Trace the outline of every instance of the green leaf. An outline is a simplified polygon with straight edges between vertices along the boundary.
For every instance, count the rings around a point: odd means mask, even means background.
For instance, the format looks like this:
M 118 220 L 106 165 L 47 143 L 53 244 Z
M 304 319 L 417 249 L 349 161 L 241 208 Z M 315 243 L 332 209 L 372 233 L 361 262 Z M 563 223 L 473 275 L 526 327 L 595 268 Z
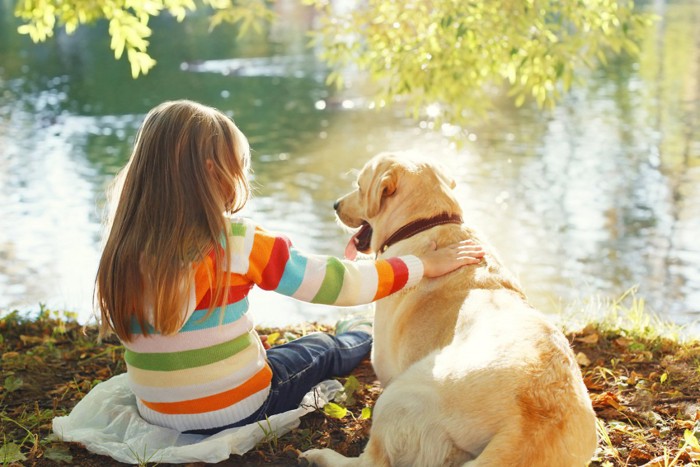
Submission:
M 360 419 L 370 419 L 372 415 L 372 408 L 368 407 L 364 407 L 361 412 Z
M 24 35 L 29 35 L 32 37 L 34 36 L 34 32 L 36 29 L 35 25 L 29 24 L 23 24 L 18 27 L 17 30 L 18 33 Z
M 70 35 L 77 29 L 78 25 L 79 25 L 77 20 L 71 20 L 73 21 L 66 22 L 65 27 L 66 32 L 69 36 Z
M 109 24 L 109 30 L 112 37 L 110 47 L 114 52 L 116 60 L 117 59 L 121 58 L 126 44 L 126 40 L 122 32 L 122 26 L 120 22 L 116 19 L 112 19 Z
M 354 394 L 362 385 L 358 379 L 354 376 L 350 375 L 347 379 L 344 385 L 344 390 L 349 396 Z
M 127 50 L 127 54 L 131 67 L 132 76 L 135 80 L 140 74 L 147 74 L 150 69 L 155 65 L 156 61 L 150 57 L 147 53 L 138 51 L 130 48 Z
M 6 377 L 4 381 L 3 386 L 8 392 L 13 392 L 21 388 L 23 384 L 23 380 L 14 376 L 15 375 L 11 375 Z
M 337 394 L 333 399 L 338 402 L 343 403 L 348 406 L 351 406 L 355 404 L 355 400 L 354 395 L 357 390 L 362 387 L 362 383 L 354 376 L 350 375 L 347 379 L 344 385 L 343 390 Z
M 633 342 L 628 345 L 628 349 L 633 352 L 641 352 L 646 350 L 646 346 L 642 343 L 638 342 Z
M 333 418 L 340 419 L 344 418 L 347 414 L 348 410 L 344 407 L 332 402 L 330 402 L 324 406 L 324 413 L 329 416 Z
M 291 342 L 299 338 L 300 337 L 295 334 L 290 332 L 285 332 L 283 336 L 286 342 Z
M 684 438 L 686 445 L 690 446 L 697 450 L 700 450 L 700 444 L 694 432 L 686 429 L 684 433 Z
M 73 458 L 67 445 L 58 444 L 48 447 L 44 452 L 44 457 L 57 462 L 72 463 Z
M 26 460 L 26 456 L 21 452 L 20 446 L 14 443 L 15 442 L 11 442 L 0 446 L 0 461 L 3 465 L 24 461 Z
M 267 335 L 267 342 L 270 346 L 274 346 L 276 342 L 279 338 L 280 337 L 280 333 L 278 332 L 274 332 Z
M 516 81 L 516 64 L 512 62 L 506 66 L 506 76 L 510 84 L 514 84 Z

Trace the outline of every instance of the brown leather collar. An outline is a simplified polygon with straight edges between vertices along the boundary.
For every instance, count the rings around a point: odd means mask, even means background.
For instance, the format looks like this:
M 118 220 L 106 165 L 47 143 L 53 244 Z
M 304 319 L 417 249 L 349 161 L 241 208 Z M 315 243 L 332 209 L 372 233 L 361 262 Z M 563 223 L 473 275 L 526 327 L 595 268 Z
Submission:
M 453 224 L 462 224 L 463 221 L 460 215 L 444 213 L 433 217 L 420 219 L 419 219 L 403 226 L 392 234 L 383 244 L 378 250 L 378 254 L 385 252 L 389 247 L 398 242 L 435 226 L 452 223 Z

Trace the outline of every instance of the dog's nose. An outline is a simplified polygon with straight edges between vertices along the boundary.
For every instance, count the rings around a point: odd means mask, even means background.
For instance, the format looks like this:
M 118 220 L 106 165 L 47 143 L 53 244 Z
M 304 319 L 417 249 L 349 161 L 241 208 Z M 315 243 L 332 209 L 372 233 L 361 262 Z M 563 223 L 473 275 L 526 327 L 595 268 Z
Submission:
M 340 200 L 336 200 L 333 205 L 334 210 L 338 210 L 340 204 Z

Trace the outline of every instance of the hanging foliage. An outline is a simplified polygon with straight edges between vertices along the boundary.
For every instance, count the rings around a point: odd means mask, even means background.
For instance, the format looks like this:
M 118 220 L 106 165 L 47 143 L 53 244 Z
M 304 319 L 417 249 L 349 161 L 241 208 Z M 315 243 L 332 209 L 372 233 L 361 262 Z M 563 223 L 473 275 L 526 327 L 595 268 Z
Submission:
M 612 0 L 561 1 L 557 0 L 406 0 L 402 1 L 366 0 L 349 7 L 344 3 L 325 0 L 302 0 L 318 12 L 319 26 L 312 36 L 312 41 L 332 70 L 328 77 L 328 83 L 343 86 L 347 70 L 360 70 L 367 73 L 378 86 L 375 101 L 377 106 L 403 99 L 416 114 L 431 105 L 433 117 L 454 122 L 464 120 L 467 109 L 483 109 L 492 96 L 506 87 L 517 106 L 532 98 L 540 107 L 552 106 L 576 79 L 578 72 L 605 60 L 609 53 L 638 54 L 637 44 L 652 20 L 651 16 L 636 12 L 632 0 Z M 112 49 L 118 60 L 125 52 L 134 78 L 148 72 L 157 62 L 148 54 L 149 18 L 168 12 L 181 21 L 190 13 L 200 8 L 211 9 L 211 27 L 225 23 L 238 25 L 241 35 L 252 28 L 259 31 L 276 16 L 264 0 L 203 0 L 199 3 L 190 0 L 18 0 L 15 13 L 26 22 L 18 30 L 38 42 L 51 37 L 58 26 L 70 33 L 80 26 L 102 19 L 108 21 Z

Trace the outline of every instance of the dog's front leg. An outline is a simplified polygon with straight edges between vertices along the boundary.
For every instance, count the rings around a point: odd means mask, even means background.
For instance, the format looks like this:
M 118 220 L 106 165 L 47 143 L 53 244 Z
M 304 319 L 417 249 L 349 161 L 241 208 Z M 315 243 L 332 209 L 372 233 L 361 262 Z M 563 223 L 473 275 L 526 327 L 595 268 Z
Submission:
M 302 453 L 299 458 L 299 464 L 302 465 L 320 467 L 349 467 L 359 465 L 359 458 L 348 458 L 330 449 L 312 449 Z

